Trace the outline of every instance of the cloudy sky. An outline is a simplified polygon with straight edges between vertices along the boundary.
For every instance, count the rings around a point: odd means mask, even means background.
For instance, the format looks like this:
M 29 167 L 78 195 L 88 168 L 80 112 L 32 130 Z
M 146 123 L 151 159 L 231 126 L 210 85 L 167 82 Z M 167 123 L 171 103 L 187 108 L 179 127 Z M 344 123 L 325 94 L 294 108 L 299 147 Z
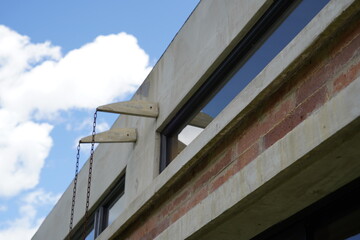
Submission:
M 159 0 L 155 1 L 141 0 L 134 1 L 116 0 L 75 0 L 52 1 L 46 0 L 2 0 L 0 6 L 0 239 L 29 240 L 73 177 L 75 166 L 76 145 L 79 138 L 91 134 L 92 118 L 94 110 L 98 105 L 129 99 L 150 71 L 193 9 L 200 0 Z M 109 114 L 101 114 L 98 119 L 97 131 L 104 131 L 111 126 L 116 116 Z M 82 148 L 81 157 L 82 165 L 88 156 L 87 148 Z

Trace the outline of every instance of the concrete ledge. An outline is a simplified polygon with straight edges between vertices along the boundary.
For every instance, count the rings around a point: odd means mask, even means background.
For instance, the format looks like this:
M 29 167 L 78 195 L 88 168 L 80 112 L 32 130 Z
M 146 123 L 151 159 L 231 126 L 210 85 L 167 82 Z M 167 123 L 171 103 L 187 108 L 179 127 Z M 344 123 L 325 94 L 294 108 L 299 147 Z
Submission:
M 184 239 L 189 237 L 218 217 L 224 214 L 221 220 L 215 221 L 203 231 L 194 235 L 192 239 L 245 239 L 249 239 L 269 227 L 283 220 L 349 182 L 360 176 L 360 151 L 357 147 L 360 143 L 360 86 L 360 78 L 357 78 L 354 82 L 328 102 L 315 113 L 305 120 L 282 139 L 277 142 L 211 194 L 163 232 L 155 239 Z M 217 232 L 215 230 L 224 219 L 230 220 L 222 224 L 227 231 L 222 230 Z M 234 217 L 235 212 L 239 214 Z

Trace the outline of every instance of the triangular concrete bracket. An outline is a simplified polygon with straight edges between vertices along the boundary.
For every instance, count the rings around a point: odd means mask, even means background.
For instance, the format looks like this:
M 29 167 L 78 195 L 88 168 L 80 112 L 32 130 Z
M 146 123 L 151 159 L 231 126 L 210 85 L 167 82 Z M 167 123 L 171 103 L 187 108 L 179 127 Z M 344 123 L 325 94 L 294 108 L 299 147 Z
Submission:
M 97 143 L 119 143 L 132 142 L 136 142 L 137 138 L 136 129 L 130 128 L 115 128 L 108 131 L 103 132 L 101 133 L 95 134 L 94 142 Z M 80 140 L 80 143 L 92 143 L 92 135 L 85 137 Z
M 133 101 L 128 101 L 115 103 L 101 106 L 98 107 L 97 110 L 98 111 L 114 113 L 137 116 L 148 117 L 156 118 L 159 114 L 158 105 L 157 103 L 144 101 L 140 100 L 131 100 Z

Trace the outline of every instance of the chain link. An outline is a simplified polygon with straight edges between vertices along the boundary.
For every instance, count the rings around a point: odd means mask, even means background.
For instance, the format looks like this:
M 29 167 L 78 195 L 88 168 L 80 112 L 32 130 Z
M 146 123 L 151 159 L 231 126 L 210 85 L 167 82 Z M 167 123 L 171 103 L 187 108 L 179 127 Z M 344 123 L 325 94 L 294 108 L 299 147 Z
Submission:
M 70 240 L 71 238 L 70 234 L 73 227 L 74 209 L 75 205 L 76 193 L 77 184 L 78 174 L 79 167 L 80 151 L 80 142 L 79 142 L 77 147 L 76 164 L 75 173 L 73 189 L 72 204 L 71 208 L 71 212 L 69 228 L 69 231 L 68 238 L 66 239 Z
M 96 128 L 97 110 L 96 110 L 94 114 L 93 128 L 92 133 L 92 138 L 90 155 L 89 164 L 88 183 L 87 189 L 86 202 L 85 216 L 84 225 L 83 238 L 81 239 L 85 239 L 86 237 L 88 217 L 89 202 L 90 198 L 91 181 L 92 173 L 92 169 L 94 153 L 95 138 Z

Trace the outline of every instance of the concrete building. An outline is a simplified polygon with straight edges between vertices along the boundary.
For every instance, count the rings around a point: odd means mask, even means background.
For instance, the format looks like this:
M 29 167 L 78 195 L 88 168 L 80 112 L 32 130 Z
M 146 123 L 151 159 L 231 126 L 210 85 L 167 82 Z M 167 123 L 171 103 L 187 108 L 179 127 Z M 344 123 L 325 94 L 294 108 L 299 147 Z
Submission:
M 156 117 L 146 117 L 121 114 L 111 129 L 136 129 L 136 142 L 99 144 L 95 152 L 94 157 L 88 219 L 85 227 L 87 239 L 260 239 L 360 239 L 360 34 L 360 0 L 308 0 L 300 1 L 278 0 L 202 0 L 193 12 L 134 96 L 132 101 L 140 101 L 140 111 L 148 102 L 153 103 L 151 111 Z M 68 237 L 73 188 L 72 183 L 34 235 L 33 240 L 64 239 Z M 85 203 L 89 161 L 78 175 L 74 223 L 70 239 L 80 239 L 84 228 Z

